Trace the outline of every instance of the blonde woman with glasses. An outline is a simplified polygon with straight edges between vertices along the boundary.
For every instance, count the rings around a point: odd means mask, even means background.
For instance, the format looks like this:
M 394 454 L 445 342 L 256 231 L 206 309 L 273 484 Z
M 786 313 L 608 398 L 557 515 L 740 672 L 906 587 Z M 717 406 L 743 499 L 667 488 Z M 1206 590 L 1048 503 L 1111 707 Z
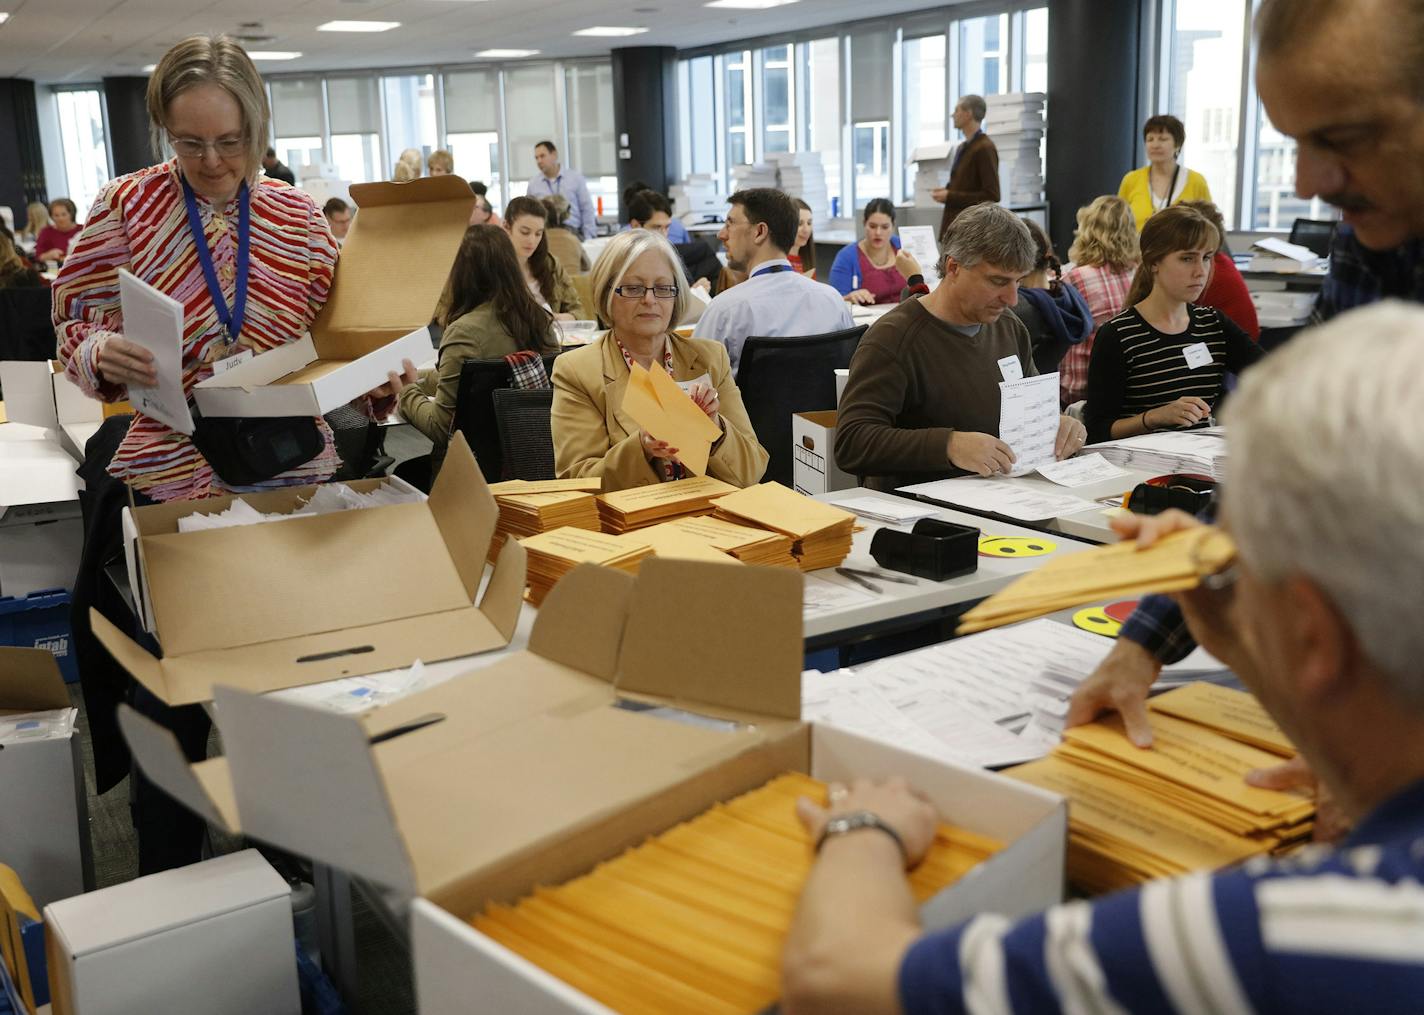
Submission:
M 689 297 L 687 281 L 678 256 L 666 239 L 654 232 L 639 228 L 614 235 L 595 263 L 591 275 L 592 297 L 600 322 L 609 329 L 597 342 L 559 356 L 554 364 L 552 422 L 556 468 L 560 477 L 600 476 L 605 493 L 690 476 L 678 457 L 679 449 L 644 431 L 621 410 L 633 363 L 647 369 L 658 363 L 677 381 L 684 382 L 690 396 L 722 432 L 711 448 L 707 474 L 742 488 L 759 482 L 769 458 L 757 439 L 731 372 L 727 350 L 721 343 L 678 336 L 670 329 L 684 315 Z

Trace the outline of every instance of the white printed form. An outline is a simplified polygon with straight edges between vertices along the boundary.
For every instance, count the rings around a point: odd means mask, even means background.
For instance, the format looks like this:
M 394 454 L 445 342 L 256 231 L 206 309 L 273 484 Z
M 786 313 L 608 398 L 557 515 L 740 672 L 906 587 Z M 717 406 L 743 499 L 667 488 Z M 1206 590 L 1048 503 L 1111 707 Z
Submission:
M 1020 476 L 1055 461 L 1055 447 L 1060 419 L 1058 373 L 1000 382 L 1001 404 L 999 438 L 1012 449 L 1016 457 L 1010 476 Z
M 1045 478 L 1059 485 L 1072 488 L 1090 485 L 1100 482 L 1128 477 L 1129 473 L 1109 462 L 1099 453 L 1079 454 L 1073 458 L 1040 466 L 1037 471 Z
M 153 355 L 158 377 L 156 387 L 148 388 L 128 385 L 128 398 L 139 411 L 163 423 L 178 432 L 191 435 L 195 428 L 182 383 L 182 342 L 184 311 L 182 304 L 121 268 L 119 280 L 125 339 L 147 348 Z
M 1093 509 L 1095 505 L 1090 501 L 1072 495 L 1039 488 L 999 476 L 993 479 L 963 478 L 933 481 L 901 488 L 898 492 L 921 496 L 930 500 L 978 512 L 986 512 L 1022 521 L 1040 521 Z

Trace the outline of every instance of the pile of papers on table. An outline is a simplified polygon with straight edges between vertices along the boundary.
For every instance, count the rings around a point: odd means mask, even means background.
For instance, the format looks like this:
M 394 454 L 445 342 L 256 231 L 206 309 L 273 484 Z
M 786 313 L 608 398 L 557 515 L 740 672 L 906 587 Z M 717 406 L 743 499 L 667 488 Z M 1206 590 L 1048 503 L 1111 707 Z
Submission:
M 792 551 L 803 572 L 841 565 L 851 549 L 855 519 L 852 513 L 805 497 L 777 483 L 763 483 L 714 500 L 714 517 L 740 524 L 751 524 L 781 533 L 795 540 Z
M 830 206 L 825 171 L 820 151 L 802 151 L 793 153 L 779 153 L 769 156 L 777 167 L 779 189 L 796 198 L 800 198 L 811 208 L 814 226 L 825 226 L 830 221 Z
M 1307 795 L 1255 788 L 1245 783 L 1247 772 L 1276 765 L 1295 751 L 1249 694 L 1209 684 L 1192 684 L 1149 701 L 1153 748 L 1139 749 L 1125 736 L 1119 716 L 1065 731 L 1065 742 L 1052 756 L 1006 771 L 1007 775 L 1066 796 L 1070 801 L 1069 880 L 1088 892 L 1105 892 L 1193 871 L 1217 869 L 1259 854 L 1279 854 L 1310 838 L 1315 805 Z
M 1161 474 L 1199 474 L 1220 482 L 1224 477 L 1227 459 L 1227 445 L 1224 428 L 1210 427 L 1197 430 L 1146 434 L 1089 446 L 1085 451 L 1099 453 L 1106 460 L 1119 467 Z
M 1275 237 L 1269 237 L 1256 241 L 1251 248 L 1252 258 L 1248 270 L 1283 273 L 1318 272 L 1324 270 L 1324 261 L 1309 248 Z
M 617 534 L 642 528 L 677 518 L 709 514 L 712 510 L 711 501 L 715 498 L 734 492 L 736 487 L 708 476 L 698 476 L 675 481 L 628 489 L 599 495 L 596 507 L 604 531 Z
M 780 996 L 782 950 L 794 916 L 798 898 L 815 857 L 809 834 L 795 815 L 796 800 L 800 795 L 825 802 L 826 783 L 790 772 L 673 827 L 565 884 L 536 890 L 512 906 L 490 903 L 470 921 L 476 929 L 615 1011 L 763 1011 Z M 923 862 L 907 875 L 915 900 L 922 903 L 1002 849 L 1002 842 L 942 824 Z
M 1042 199 L 1043 183 L 1042 141 L 1045 129 L 1044 108 L 1046 96 L 1043 92 L 993 94 L 988 97 L 988 109 L 982 128 L 994 143 L 998 153 L 1002 203 L 1007 205 L 1035 203 Z
M 1218 574 L 1235 559 L 1236 549 L 1232 540 L 1219 528 L 1204 526 L 1169 534 L 1144 550 L 1131 540 L 1049 560 L 1043 566 L 1020 577 L 1004 589 L 964 613 L 958 629 L 961 634 L 989 629 L 1104 599 L 1125 599 L 1148 594 L 1184 591 L 1199 586 L 1206 577 Z
M 641 561 L 654 553 L 651 546 L 632 537 L 614 535 L 566 527 L 519 540 L 528 554 L 527 575 L 529 598 L 534 605 L 540 605 L 554 585 L 580 563 L 590 563 L 635 574 Z
M 566 527 L 597 531 L 601 528 L 595 495 L 601 487 L 601 479 L 570 479 L 539 481 L 513 480 L 495 484 L 491 488 L 499 508 L 499 517 L 490 551 L 490 561 L 494 560 L 507 537 L 521 538 Z
M 719 517 L 710 516 L 679 519 L 657 527 L 661 529 L 672 529 L 704 542 L 712 548 L 746 564 L 764 566 L 798 568 L 798 562 L 792 551 L 794 543 L 791 538 L 778 532 L 736 524 Z

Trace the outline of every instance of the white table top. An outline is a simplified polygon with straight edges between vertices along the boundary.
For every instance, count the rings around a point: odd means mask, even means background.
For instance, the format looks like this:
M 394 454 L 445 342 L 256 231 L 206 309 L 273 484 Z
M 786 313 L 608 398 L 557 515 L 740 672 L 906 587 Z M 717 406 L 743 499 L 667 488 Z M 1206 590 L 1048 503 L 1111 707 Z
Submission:
M 1021 484 L 1038 492 L 1070 495 L 1095 503 L 1091 509 L 1044 520 L 1044 527 L 1049 530 L 1099 544 L 1116 542 L 1118 538 L 1109 525 L 1110 521 L 1123 508 L 1107 506 L 1097 502 L 1105 498 L 1112 497 L 1119 501 L 1137 485 L 1154 477 L 1154 473 L 1129 469 L 1126 476 L 1073 488 L 1061 486 L 1037 475 L 1033 475 L 996 480 L 1004 483 Z M 994 516 L 978 514 L 967 507 L 966 512 L 975 517 L 987 518 Z M 942 498 L 936 498 L 936 502 L 949 503 Z

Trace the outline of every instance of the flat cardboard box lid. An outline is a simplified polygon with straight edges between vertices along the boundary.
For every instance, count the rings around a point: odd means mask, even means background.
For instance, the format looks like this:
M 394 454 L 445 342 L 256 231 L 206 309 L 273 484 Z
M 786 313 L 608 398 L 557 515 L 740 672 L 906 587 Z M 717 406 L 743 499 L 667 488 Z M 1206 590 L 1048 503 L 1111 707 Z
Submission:
M 352 360 L 431 321 L 475 204 L 468 182 L 454 175 L 422 178 L 405 183 L 382 182 L 351 185 L 350 194 L 358 209 L 338 259 L 330 295 L 310 329 L 318 352 L 323 359 Z
M 474 603 L 499 512 L 462 435 L 456 435 L 430 498 L 424 502 L 333 513 L 256 525 L 179 534 L 176 519 L 195 510 L 220 511 L 232 498 L 162 504 L 133 510 L 141 566 L 146 578 L 163 659 L 156 659 L 96 613 L 91 613 L 96 636 L 134 677 L 170 705 L 206 701 L 217 683 L 264 691 L 409 665 L 414 659 L 437 660 L 482 652 L 507 644 L 517 621 L 524 580 L 524 549 L 508 540 L 481 601 Z M 292 510 L 309 487 L 244 496 L 259 511 Z
M 57 661 L 53 654 L 43 649 L 0 646 L 0 715 L 66 708 L 71 704 Z
M 187 767 L 171 734 L 125 708 L 120 720 L 136 758 L 150 778 L 206 818 L 235 829 L 234 808 L 243 832 L 415 895 L 438 891 L 530 850 L 542 849 L 725 760 L 800 730 L 800 575 L 783 571 L 653 558 L 636 578 L 591 565 L 577 568 L 559 583 L 541 608 L 528 649 L 358 719 L 220 687 L 216 701 L 227 757 Z M 683 637 L 658 624 L 723 594 L 714 622 L 740 632 L 756 628 L 760 655 L 747 647 L 723 656 L 723 644 Z M 708 729 L 616 707 L 626 677 L 653 701 L 742 722 Z M 648 657 L 641 629 L 661 637 L 663 676 L 651 677 Z M 720 691 L 707 683 L 719 659 L 730 688 Z M 685 672 L 684 656 L 709 657 Z

